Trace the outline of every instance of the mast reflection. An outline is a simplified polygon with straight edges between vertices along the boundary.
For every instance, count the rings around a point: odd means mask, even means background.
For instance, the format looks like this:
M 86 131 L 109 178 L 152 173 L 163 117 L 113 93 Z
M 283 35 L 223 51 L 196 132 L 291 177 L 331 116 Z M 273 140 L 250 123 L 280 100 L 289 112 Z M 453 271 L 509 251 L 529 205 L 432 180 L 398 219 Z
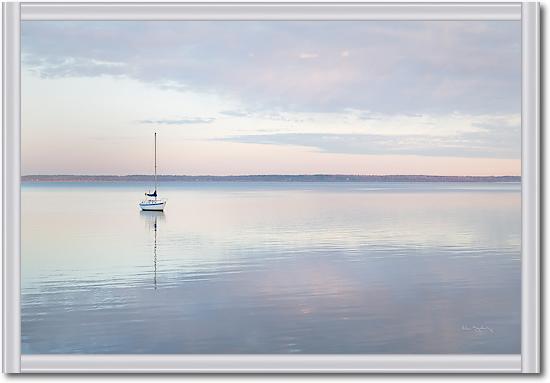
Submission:
M 154 289 L 157 290 L 157 241 L 158 223 L 164 220 L 164 211 L 141 211 L 140 214 L 145 220 L 148 225 L 150 230 L 154 231 L 153 256 L 153 277 Z

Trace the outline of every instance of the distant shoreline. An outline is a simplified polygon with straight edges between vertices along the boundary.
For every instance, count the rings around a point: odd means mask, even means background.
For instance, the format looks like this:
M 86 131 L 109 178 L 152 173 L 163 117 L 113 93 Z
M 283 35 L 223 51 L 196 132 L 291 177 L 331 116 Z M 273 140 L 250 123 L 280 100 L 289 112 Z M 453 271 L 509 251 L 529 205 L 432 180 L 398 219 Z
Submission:
M 274 182 L 521 182 L 521 176 L 445 176 L 423 175 L 341 175 L 317 174 L 315 175 L 250 175 L 228 176 L 217 176 L 159 175 L 158 182 Z M 98 175 L 26 175 L 21 177 L 22 183 L 45 182 L 149 182 L 154 178 L 150 175 L 128 175 L 120 176 Z

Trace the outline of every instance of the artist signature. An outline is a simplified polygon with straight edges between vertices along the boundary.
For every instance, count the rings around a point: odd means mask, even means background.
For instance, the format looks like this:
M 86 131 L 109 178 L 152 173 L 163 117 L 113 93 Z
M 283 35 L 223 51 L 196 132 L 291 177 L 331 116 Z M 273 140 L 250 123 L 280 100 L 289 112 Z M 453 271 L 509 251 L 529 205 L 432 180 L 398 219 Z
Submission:
M 463 331 L 474 332 L 474 333 L 479 335 L 486 334 L 495 334 L 495 330 L 490 327 L 486 325 L 477 326 L 473 325 L 470 326 L 466 325 L 462 325 L 461 330 Z

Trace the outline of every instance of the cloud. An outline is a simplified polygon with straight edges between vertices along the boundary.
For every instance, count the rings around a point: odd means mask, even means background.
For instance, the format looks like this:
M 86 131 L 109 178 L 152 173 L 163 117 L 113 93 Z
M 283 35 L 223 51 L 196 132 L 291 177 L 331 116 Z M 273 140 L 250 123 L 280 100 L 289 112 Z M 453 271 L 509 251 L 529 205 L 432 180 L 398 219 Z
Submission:
M 228 110 L 220 112 L 220 114 L 232 117 L 246 117 L 250 115 L 250 113 L 245 111 L 237 110 Z
M 456 112 L 472 114 L 505 113 L 519 113 L 521 88 L 521 25 L 519 21 L 217 21 L 138 21 L 134 22 L 102 21 L 77 22 L 65 21 L 22 21 L 22 59 L 23 69 L 45 78 L 116 76 L 131 78 L 156 86 L 180 91 L 209 92 L 232 98 L 254 110 L 301 112 L 340 112 L 347 109 L 368 110 L 374 113 L 391 114 L 417 113 L 446 114 Z
M 310 115 L 306 115 L 297 113 L 288 113 L 277 111 L 268 111 L 259 109 L 261 110 L 228 110 L 220 112 L 221 115 L 232 117 L 244 117 L 254 119 L 258 121 L 262 120 L 265 121 L 270 121 L 291 122 L 296 123 L 311 122 L 316 120 Z
M 316 53 L 311 53 L 301 52 L 298 57 L 301 59 L 312 59 L 317 58 L 320 56 Z
M 495 143 L 488 132 L 476 133 L 465 133 L 450 137 L 439 136 L 405 135 L 396 136 L 375 134 L 334 134 L 300 133 L 262 134 L 236 136 L 224 138 L 223 140 L 232 142 L 277 145 L 286 145 L 308 147 L 319 151 L 331 153 L 378 155 L 411 155 L 457 157 L 496 158 L 511 159 L 519 157 L 519 149 L 514 141 L 517 137 L 514 133 L 506 134 L 507 138 Z
M 213 118 L 186 118 L 182 119 L 170 119 L 148 120 L 142 120 L 138 122 L 144 124 L 148 124 L 171 125 L 176 125 L 199 124 L 207 124 L 216 120 Z

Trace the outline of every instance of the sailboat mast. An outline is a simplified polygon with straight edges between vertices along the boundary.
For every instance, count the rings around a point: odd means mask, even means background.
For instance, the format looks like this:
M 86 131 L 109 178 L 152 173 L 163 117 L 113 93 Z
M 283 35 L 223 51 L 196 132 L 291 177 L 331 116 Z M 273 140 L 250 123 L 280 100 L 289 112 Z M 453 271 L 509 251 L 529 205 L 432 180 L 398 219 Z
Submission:
M 157 132 L 155 132 L 155 194 L 157 190 Z
M 155 131 L 154 136 L 154 174 L 155 192 L 156 194 L 157 186 L 157 134 Z

